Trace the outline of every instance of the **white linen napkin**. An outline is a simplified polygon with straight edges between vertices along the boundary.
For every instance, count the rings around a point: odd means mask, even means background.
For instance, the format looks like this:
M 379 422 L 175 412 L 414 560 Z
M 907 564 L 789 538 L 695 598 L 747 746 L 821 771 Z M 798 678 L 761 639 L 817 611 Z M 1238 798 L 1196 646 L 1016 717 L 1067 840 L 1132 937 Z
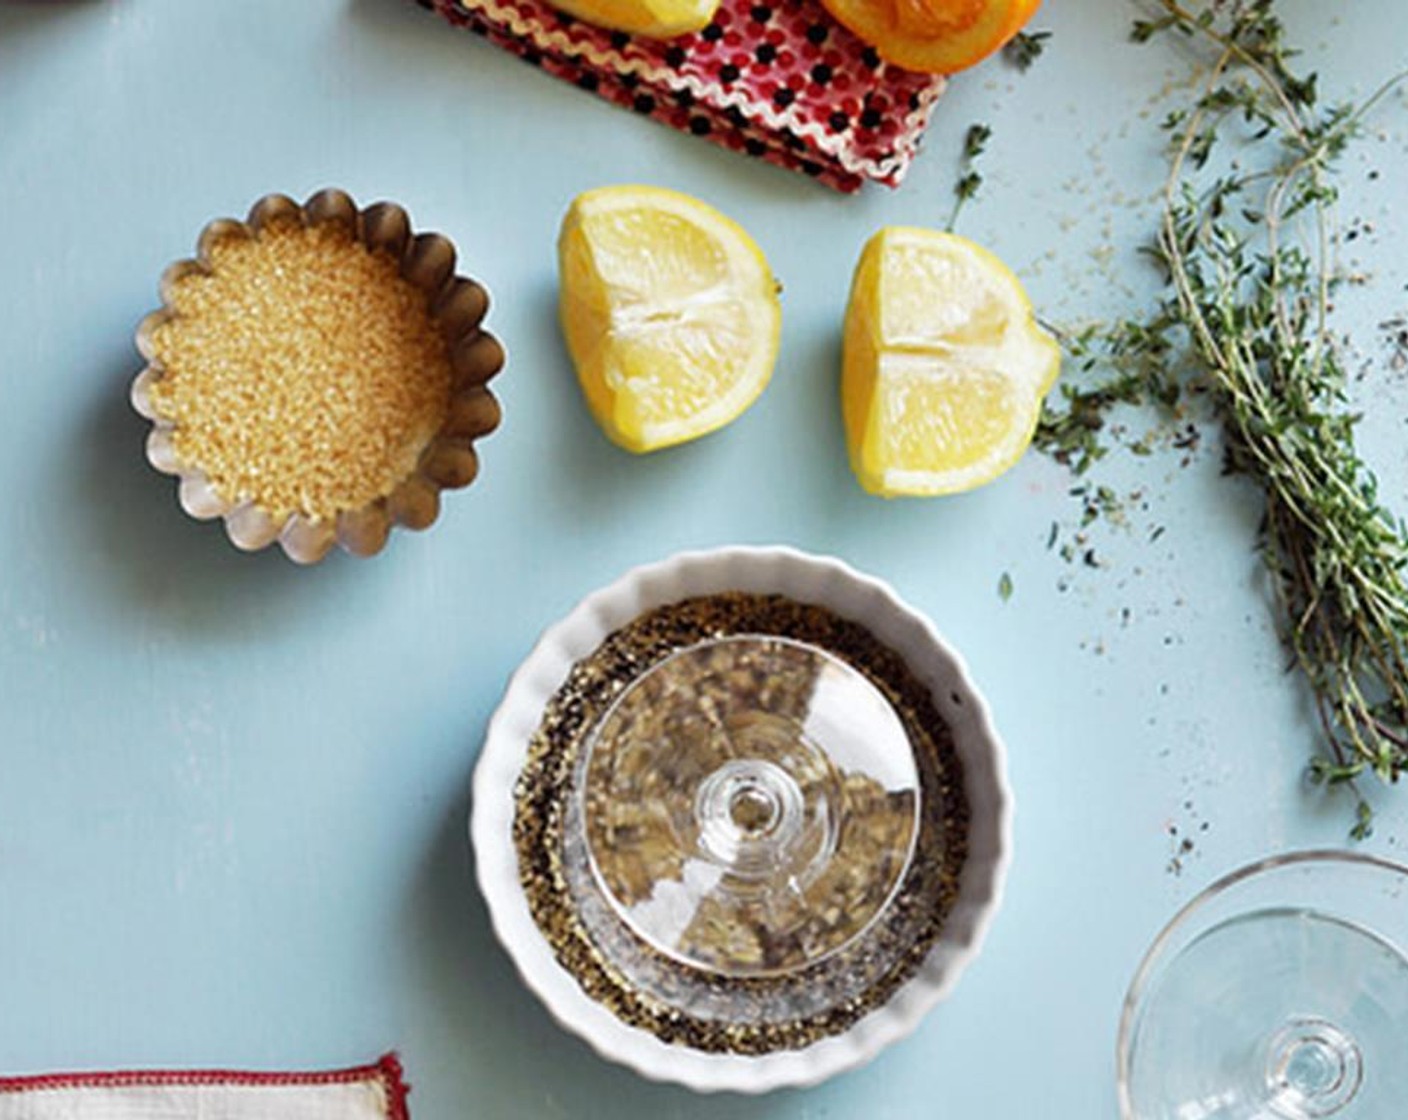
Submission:
M 407 1088 L 397 1056 L 389 1053 L 376 1064 L 339 1070 L 302 1073 L 272 1073 L 220 1070 L 71 1073 L 0 1079 L 0 1120 L 410 1120 L 406 1105 Z

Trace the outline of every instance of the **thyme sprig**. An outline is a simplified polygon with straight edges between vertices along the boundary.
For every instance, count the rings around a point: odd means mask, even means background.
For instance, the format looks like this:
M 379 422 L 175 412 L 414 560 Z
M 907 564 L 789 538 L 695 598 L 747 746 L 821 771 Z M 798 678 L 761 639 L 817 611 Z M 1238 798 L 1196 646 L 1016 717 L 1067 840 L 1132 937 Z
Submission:
M 1367 774 L 1395 783 L 1408 767 L 1408 533 L 1379 499 L 1375 478 L 1355 449 L 1355 417 L 1346 408 L 1346 374 L 1328 325 L 1335 285 L 1335 166 L 1369 110 L 1400 80 L 1395 78 L 1359 104 L 1321 105 L 1316 74 L 1297 74 L 1273 0 L 1151 0 L 1155 14 L 1134 24 L 1136 42 L 1174 33 L 1206 51 L 1207 70 L 1187 106 L 1169 115 L 1170 159 L 1153 255 L 1169 286 L 1149 319 L 1119 324 L 1097 341 L 1116 373 L 1104 386 L 1067 392 L 1064 406 L 1047 412 L 1041 438 L 1044 447 L 1090 457 L 1078 431 L 1096 429 L 1110 403 L 1172 402 L 1179 386 L 1197 384 L 1223 428 L 1229 467 L 1253 479 L 1265 497 L 1259 547 L 1272 579 L 1283 637 L 1314 701 L 1323 748 L 1310 769 L 1315 780 L 1353 788 L 1358 798 L 1354 836 L 1368 835 L 1372 813 L 1357 784 Z
M 960 167 L 960 175 L 954 186 L 955 202 L 946 228 L 950 233 L 954 230 L 960 213 L 966 202 L 975 198 L 983 182 L 983 177 L 976 167 L 977 160 L 985 152 L 992 135 L 992 127 L 983 123 L 975 123 L 969 127 L 965 134 Z

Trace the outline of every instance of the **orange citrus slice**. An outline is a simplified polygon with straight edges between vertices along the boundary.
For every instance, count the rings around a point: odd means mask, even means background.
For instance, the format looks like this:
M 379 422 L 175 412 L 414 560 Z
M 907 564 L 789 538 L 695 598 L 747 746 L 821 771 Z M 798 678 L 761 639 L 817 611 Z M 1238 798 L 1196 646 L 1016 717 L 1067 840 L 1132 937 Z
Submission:
M 905 69 L 931 73 L 950 74 L 972 66 L 998 50 L 1026 24 L 1038 7 L 1041 0 L 822 0 L 831 15 L 876 50 L 884 60 Z

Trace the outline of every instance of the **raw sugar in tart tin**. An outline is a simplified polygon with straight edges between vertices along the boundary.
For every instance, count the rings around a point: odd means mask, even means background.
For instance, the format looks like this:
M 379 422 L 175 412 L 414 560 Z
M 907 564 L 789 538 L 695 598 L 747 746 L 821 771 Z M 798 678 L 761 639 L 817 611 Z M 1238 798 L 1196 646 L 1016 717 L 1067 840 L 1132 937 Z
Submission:
M 194 257 L 168 267 L 160 282 L 162 307 L 141 321 L 135 341 L 147 364 L 131 385 L 131 404 L 152 423 L 146 457 L 157 470 L 177 477 L 180 505 L 197 520 L 221 518 L 234 545 L 250 552 L 277 542 L 290 558 L 305 565 L 321 560 L 335 545 L 362 557 L 381 551 L 393 526 L 425 529 L 438 518 L 441 491 L 468 486 L 479 472 L 474 442 L 499 426 L 501 410 L 487 384 L 505 363 L 503 347 L 483 326 L 489 295 L 479 282 L 455 273 L 456 250 L 443 235 L 413 232 L 406 210 L 385 201 L 360 210 L 348 194 L 329 188 L 301 204 L 277 193 L 258 200 L 245 220 L 219 219 L 205 226 Z
M 754 1091 L 810 1083 L 862 1063 L 907 1031 L 948 991 L 979 945 L 999 898 L 1010 846 L 1003 748 L 961 662 L 929 625 L 883 585 L 833 560 L 775 547 L 688 554 L 630 573 L 550 628 L 510 682 L 476 772 L 472 826 L 479 876 L 498 935 L 526 980 L 556 1017 L 602 1053 L 648 1076 L 700 1089 Z

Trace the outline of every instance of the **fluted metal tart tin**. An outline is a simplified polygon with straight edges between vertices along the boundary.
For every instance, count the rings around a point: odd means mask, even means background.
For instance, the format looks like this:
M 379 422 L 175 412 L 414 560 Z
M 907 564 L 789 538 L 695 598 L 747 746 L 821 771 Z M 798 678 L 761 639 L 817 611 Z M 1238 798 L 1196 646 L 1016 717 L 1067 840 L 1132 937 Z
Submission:
M 360 209 L 346 192 L 326 188 L 301 204 L 280 193 L 259 198 L 243 221 L 223 217 L 208 224 L 198 238 L 196 257 L 176 262 L 164 272 L 160 284 L 162 307 L 145 317 L 136 331 L 136 346 L 147 363 L 129 387 L 134 410 L 153 423 L 146 442 L 146 458 L 157 471 L 177 477 L 180 506 L 196 520 L 221 519 L 230 541 L 241 550 L 257 551 L 277 542 L 288 557 L 302 565 L 319 562 L 336 546 L 361 557 L 379 553 L 393 527 L 427 529 L 439 516 L 441 491 L 469 486 L 479 471 L 474 442 L 493 431 L 501 420 L 500 408 L 487 383 L 503 368 L 504 348 L 482 325 L 489 301 L 485 288 L 476 280 L 456 274 L 456 251 L 448 239 L 436 233 L 415 233 L 405 209 L 385 201 Z M 165 375 L 153 341 L 157 328 L 180 315 L 172 303 L 177 283 L 191 274 L 212 272 L 211 249 L 224 239 L 256 237 L 269 224 L 291 220 L 309 227 L 339 223 L 372 251 L 390 253 L 399 263 L 399 274 L 426 294 L 429 317 L 447 345 L 452 390 L 442 423 L 420 452 L 413 470 L 390 491 L 358 508 L 339 511 L 336 517 L 311 518 L 298 511 L 276 518 L 245 497 L 219 493 L 198 464 L 183 461 L 173 442 L 174 424 L 162 416 L 152 397 L 152 387 Z

